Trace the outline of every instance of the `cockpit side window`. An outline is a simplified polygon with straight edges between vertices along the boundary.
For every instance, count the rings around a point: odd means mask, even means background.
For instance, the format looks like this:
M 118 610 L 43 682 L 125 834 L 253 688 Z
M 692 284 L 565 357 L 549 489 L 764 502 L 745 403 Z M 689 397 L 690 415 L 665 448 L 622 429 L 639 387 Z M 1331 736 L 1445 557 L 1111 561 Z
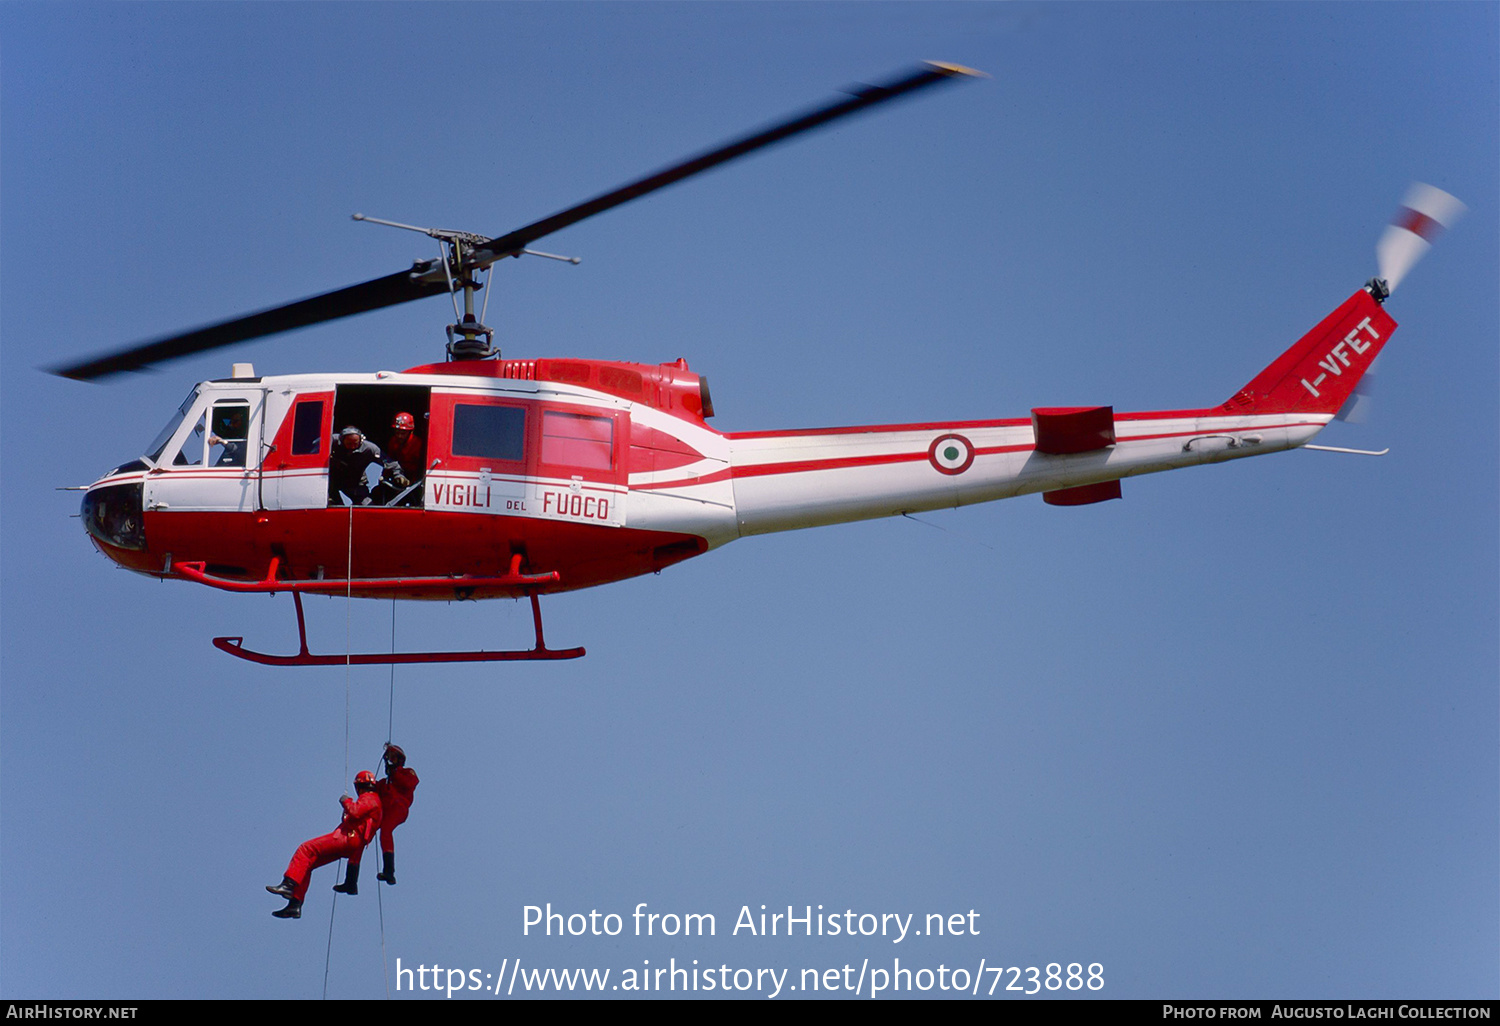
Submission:
M 215 402 L 210 415 L 210 432 L 207 438 L 209 446 L 209 465 L 216 467 L 244 467 L 246 463 L 250 414 L 249 402 L 241 400 Z

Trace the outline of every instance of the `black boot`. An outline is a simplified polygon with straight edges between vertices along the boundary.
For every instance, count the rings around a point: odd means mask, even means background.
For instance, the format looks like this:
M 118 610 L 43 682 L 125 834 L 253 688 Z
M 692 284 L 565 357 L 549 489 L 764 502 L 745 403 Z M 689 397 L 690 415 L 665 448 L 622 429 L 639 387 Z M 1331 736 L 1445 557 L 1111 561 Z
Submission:
M 284 876 L 280 884 L 276 885 L 269 885 L 265 888 L 268 892 L 291 899 L 294 892 L 294 881 L 289 877 Z
M 283 909 L 277 910 L 272 912 L 273 917 L 287 919 L 300 919 L 303 902 L 293 898 L 289 898 L 288 903 Z
M 391 885 L 396 885 L 396 880 L 394 870 L 394 852 L 382 852 L 383 858 L 383 871 L 377 874 L 377 879 Z
M 357 883 L 361 864 L 352 862 L 347 864 L 344 883 L 335 885 L 332 889 L 336 892 L 352 896 L 358 894 Z

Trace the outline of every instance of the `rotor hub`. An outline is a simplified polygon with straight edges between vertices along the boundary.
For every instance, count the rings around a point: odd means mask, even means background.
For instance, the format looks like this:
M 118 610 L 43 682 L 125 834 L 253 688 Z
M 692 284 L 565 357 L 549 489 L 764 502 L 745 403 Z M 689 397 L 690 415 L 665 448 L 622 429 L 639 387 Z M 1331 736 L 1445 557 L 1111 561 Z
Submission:
M 468 314 L 459 323 L 447 325 L 448 342 L 445 349 L 451 361 L 491 359 L 497 359 L 501 356 L 499 348 L 493 345 L 493 330 L 477 321 L 472 314 Z

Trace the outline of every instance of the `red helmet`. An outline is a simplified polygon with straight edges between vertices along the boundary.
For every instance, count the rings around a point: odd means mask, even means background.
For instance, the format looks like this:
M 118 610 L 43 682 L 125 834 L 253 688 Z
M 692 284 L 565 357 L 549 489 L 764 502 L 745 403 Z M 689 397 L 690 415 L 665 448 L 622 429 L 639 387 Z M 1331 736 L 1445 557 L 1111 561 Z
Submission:
M 384 753 L 384 760 L 389 764 L 400 767 L 405 765 L 406 760 L 406 756 L 404 752 L 399 746 L 392 744 L 387 744 Z
M 372 789 L 376 786 L 377 781 L 375 775 L 367 770 L 358 773 L 354 779 L 355 787 L 357 791 L 362 792 Z
M 392 429 L 397 430 L 413 431 L 415 427 L 415 421 L 411 414 L 404 412 L 398 412 L 395 416 L 391 425 Z

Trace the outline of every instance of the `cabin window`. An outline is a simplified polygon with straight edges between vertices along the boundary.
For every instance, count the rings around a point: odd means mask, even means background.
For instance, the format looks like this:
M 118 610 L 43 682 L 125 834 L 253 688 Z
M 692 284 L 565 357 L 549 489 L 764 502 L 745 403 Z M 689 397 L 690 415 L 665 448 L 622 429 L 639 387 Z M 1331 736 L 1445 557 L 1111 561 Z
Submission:
M 207 439 L 209 446 L 209 465 L 216 467 L 242 467 L 246 465 L 249 431 L 250 407 L 248 401 L 217 402 L 212 409 L 210 420 L 210 433 Z
M 524 446 L 525 409 L 519 407 L 459 404 L 454 405 L 452 452 L 455 456 L 477 457 L 516 462 L 523 460 Z
M 613 469 L 613 419 L 609 417 L 591 416 L 555 411 L 545 411 L 543 419 L 543 434 L 540 459 L 542 463 L 583 469 L 609 471 Z
M 322 428 L 324 404 L 322 400 L 299 402 L 296 407 L 291 450 L 291 455 L 320 455 L 323 429 Z

